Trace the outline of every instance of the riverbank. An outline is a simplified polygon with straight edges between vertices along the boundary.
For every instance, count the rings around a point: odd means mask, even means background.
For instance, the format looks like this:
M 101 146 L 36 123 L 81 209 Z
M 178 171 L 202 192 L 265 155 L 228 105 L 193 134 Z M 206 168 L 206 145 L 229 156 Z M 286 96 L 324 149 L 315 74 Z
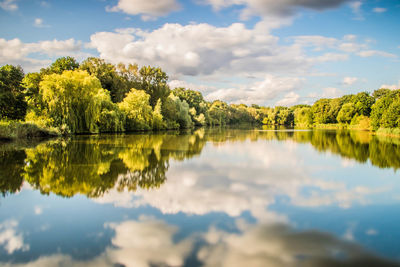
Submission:
M 0 121 L 0 141 L 9 141 L 19 139 L 26 139 L 40 137 L 53 137 L 60 136 L 60 134 L 57 130 L 53 129 L 44 128 L 37 125 L 33 123 L 24 122 L 10 121 Z

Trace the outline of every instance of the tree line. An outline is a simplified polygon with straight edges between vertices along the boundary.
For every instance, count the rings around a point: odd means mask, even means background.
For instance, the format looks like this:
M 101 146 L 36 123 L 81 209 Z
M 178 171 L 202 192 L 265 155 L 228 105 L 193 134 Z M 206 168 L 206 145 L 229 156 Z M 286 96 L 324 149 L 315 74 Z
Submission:
M 313 105 L 298 105 L 290 107 L 264 107 L 256 105 L 231 104 L 218 100 L 207 102 L 199 91 L 183 88 L 170 89 L 168 85 L 168 75 L 160 68 L 148 66 L 140 67 L 136 64 L 121 64 L 114 65 L 99 58 L 90 57 L 79 64 L 73 57 L 63 57 L 58 59 L 48 67 L 36 72 L 25 74 L 20 66 L 6 65 L 0 68 L 0 119 L 9 121 L 16 120 L 30 122 L 40 126 L 55 129 L 61 133 L 85 133 L 116 132 L 189 128 L 193 126 L 220 125 L 243 123 L 308 127 L 332 124 L 369 130 L 394 129 L 400 133 L 400 90 L 378 89 L 372 93 L 362 92 L 331 99 L 325 98 L 317 100 Z

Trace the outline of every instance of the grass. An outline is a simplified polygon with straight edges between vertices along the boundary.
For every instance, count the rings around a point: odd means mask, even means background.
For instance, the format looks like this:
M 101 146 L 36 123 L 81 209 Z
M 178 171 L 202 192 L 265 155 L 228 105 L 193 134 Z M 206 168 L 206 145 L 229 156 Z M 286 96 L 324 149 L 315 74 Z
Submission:
M 48 137 L 57 136 L 60 134 L 56 130 L 44 128 L 32 123 L 13 121 L 0 121 L 0 140 L 26 139 L 38 137 Z

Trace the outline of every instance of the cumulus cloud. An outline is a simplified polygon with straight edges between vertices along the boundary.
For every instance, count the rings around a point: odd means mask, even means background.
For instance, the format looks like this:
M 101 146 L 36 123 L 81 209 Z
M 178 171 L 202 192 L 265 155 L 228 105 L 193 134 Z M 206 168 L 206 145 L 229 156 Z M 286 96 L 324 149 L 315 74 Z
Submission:
M 0 64 L 9 64 L 22 65 L 25 70 L 32 71 L 36 70 L 49 64 L 51 61 L 47 59 L 41 60 L 36 59 L 30 56 L 35 53 L 39 53 L 50 57 L 55 56 L 63 56 L 70 55 L 74 56 L 79 55 L 82 45 L 80 41 L 75 41 L 74 39 L 70 39 L 62 41 L 55 39 L 51 41 L 42 41 L 34 43 L 23 43 L 20 39 L 16 38 L 11 40 L 0 38 Z
M 304 8 L 314 10 L 321 11 L 332 8 L 336 8 L 348 0 L 330 0 L 326 1 L 312 0 L 305 0 L 301 1 L 291 0 L 284 1 L 262 0 L 204 0 L 203 3 L 211 5 L 215 10 L 232 6 L 244 6 L 241 15 L 242 18 L 245 19 L 251 16 L 256 15 L 266 17 L 270 16 L 281 17 L 293 16 L 300 10 Z
M 7 11 L 14 11 L 18 9 L 18 4 L 17 6 L 16 0 L 4 0 L 0 2 L 0 7 L 3 9 Z
M 106 10 L 110 12 L 123 12 L 130 15 L 142 15 L 142 19 L 146 21 L 146 20 L 150 20 L 157 17 L 166 15 L 174 11 L 179 10 L 180 6 L 176 0 L 148 0 L 144 1 L 140 0 L 119 0 L 117 5 L 112 7 L 107 7 Z
M 345 85 L 352 85 L 359 80 L 358 79 L 357 77 L 344 77 L 342 83 Z
M 397 58 L 397 55 L 390 53 L 382 51 L 376 50 L 364 50 L 357 53 L 360 57 L 366 57 L 379 56 L 389 58 Z
M 385 8 L 379 7 L 375 7 L 374 9 L 373 7 L 373 12 L 378 13 L 383 13 L 387 11 L 387 9 Z
M 284 93 L 290 92 L 299 88 L 304 80 L 300 78 L 294 77 L 282 77 L 271 75 L 266 75 L 262 81 L 258 81 L 248 85 L 241 86 L 237 88 L 223 89 L 219 89 L 206 95 L 205 98 L 210 101 L 218 99 L 232 103 L 237 103 L 266 105 L 268 100 L 273 100 Z M 284 97 L 293 97 L 294 93 L 290 94 Z
M 381 88 L 395 90 L 400 89 L 400 79 L 398 83 L 399 84 L 383 84 L 379 87 Z
M 2 245 L 9 255 L 10 254 L 11 254 L 18 250 L 26 251 L 29 250 L 29 245 L 25 244 L 24 245 L 24 241 L 22 233 L 17 233 L 17 230 L 18 222 L 14 220 L 10 220 L 2 223 L 0 223 L 0 245 Z
M 291 106 L 298 103 L 300 99 L 300 95 L 297 94 L 293 92 L 289 92 L 291 93 L 286 94 L 283 99 L 282 99 L 277 102 L 276 102 L 275 106 Z
M 265 33 L 262 22 L 252 29 L 246 28 L 244 24 L 236 23 L 226 27 L 217 27 L 207 24 L 197 24 L 183 26 L 179 24 L 165 24 L 160 28 L 149 32 L 145 32 L 139 29 L 130 29 L 131 33 L 109 32 L 100 32 L 92 35 L 90 46 L 97 49 L 102 58 L 115 63 L 122 62 L 126 63 L 135 62 L 142 65 L 146 64 L 159 65 L 170 74 L 192 75 L 209 75 L 217 72 L 235 74 L 247 72 L 265 73 L 265 71 L 274 72 L 295 72 L 302 71 L 311 65 L 305 58 L 301 50 L 296 47 L 278 45 L 278 38 Z

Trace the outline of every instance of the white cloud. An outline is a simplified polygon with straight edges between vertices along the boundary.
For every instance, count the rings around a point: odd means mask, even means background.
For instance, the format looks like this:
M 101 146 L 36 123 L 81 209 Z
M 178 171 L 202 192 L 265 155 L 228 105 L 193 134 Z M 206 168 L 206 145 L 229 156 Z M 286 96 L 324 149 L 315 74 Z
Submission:
M 400 89 L 400 79 L 398 83 L 399 84 L 390 84 L 392 85 L 388 84 L 383 84 L 379 87 L 381 88 L 395 90 Z
M 140 0 L 119 0 L 117 5 L 113 7 L 107 7 L 106 10 L 110 12 L 123 12 L 127 14 L 133 15 L 137 15 L 141 14 L 144 21 L 155 19 L 157 17 L 166 15 L 172 12 L 180 9 L 180 6 L 176 0 L 148 0 L 144 1 Z
M 329 88 L 324 88 L 322 93 L 321 96 L 323 98 L 334 98 L 339 97 L 343 95 L 343 92 L 340 90 L 336 88 L 332 87 L 327 87 Z
M 366 234 L 371 236 L 379 234 L 378 233 L 378 231 L 372 228 L 371 228 L 367 230 L 366 233 Z
M 268 1 L 262 0 L 204 0 L 203 3 L 211 5 L 215 10 L 232 6 L 244 6 L 241 13 L 241 18 L 246 19 L 252 16 L 256 15 L 264 17 L 273 17 L 276 19 L 280 17 L 286 17 L 295 15 L 299 10 L 305 8 L 320 11 L 332 8 L 336 8 L 347 0 L 331 0 L 327 1 L 311 0 L 296 1 L 296 0 L 279 1 L 267 0 Z
M 262 81 L 257 81 L 252 84 L 238 87 L 238 88 L 223 89 L 219 89 L 211 93 L 206 95 L 205 98 L 210 101 L 218 99 L 232 103 L 243 103 L 248 105 L 253 104 L 265 105 L 269 101 L 276 99 L 281 94 L 296 90 L 302 85 L 303 79 L 294 77 L 282 77 L 271 75 L 266 75 Z
M 354 19 L 357 20 L 364 20 L 364 18 L 361 12 L 361 10 L 362 2 L 360 1 L 355 1 L 350 3 L 350 7 L 355 16 Z
M 39 27 L 43 27 L 43 19 L 39 18 L 36 18 L 34 21 L 34 26 Z
M 35 18 L 34 22 L 34 26 L 40 28 L 50 27 L 48 26 L 50 25 L 45 25 L 42 18 Z
M 352 85 L 359 80 L 358 79 L 357 77 L 344 77 L 342 83 L 346 85 Z
M 387 11 L 387 9 L 385 8 L 379 7 L 375 7 L 374 9 L 373 7 L 373 12 L 378 13 L 383 13 Z
M 246 76 L 250 73 L 259 76 L 267 73 L 304 73 L 314 62 L 306 58 L 301 48 L 297 46 L 283 46 L 278 44 L 279 38 L 266 33 L 266 26 L 262 21 L 252 29 L 246 28 L 244 24 L 236 23 L 226 27 L 217 27 L 207 24 L 196 24 L 183 26 L 179 24 L 165 24 L 161 28 L 147 32 L 137 29 L 129 29 L 130 33 L 124 32 L 100 32 L 92 35 L 90 47 L 97 49 L 101 57 L 111 62 L 116 63 L 120 62 L 129 63 L 135 62 L 141 65 L 149 64 L 162 67 L 168 73 L 173 76 L 181 75 L 194 76 L 206 75 L 225 76 L 237 75 Z
M 47 59 L 41 60 L 36 59 L 30 56 L 35 53 L 46 55 L 50 57 L 57 56 L 65 56 L 69 55 L 74 56 L 78 56 L 82 53 L 80 51 L 82 46 L 81 42 L 71 39 L 60 41 L 55 39 L 51 41 L 42 41 L 35 43 L 24 43 L 17 38 L 11 40 L 7 40 L 0 38 L 0 65 L 5 64 L 9 64 L 22 65 L 25 70 L 31 71 L 35 71 L 48 65 L 51 61 Z
M 29 245 L 25 244 L 24 243 L 23 237 L 22 233 L 18 234 L 17 231 L 18 222 L 14 220 L 10 220 L 2 223 L 0 223 L 0 245 L 3 245 L 8 254 L 12 254 L 14 251 L 19 250 L 25 251 L 29 250 Z
M 397 55 L 390 53 L 382 51 L 376 50 L 364 50 L 357 53 L 360 57 L 366 57 L 379 56 L 389 58 L 397 58 Z
M 7 11 L 14 11 L 18 9 L 18 4 L 17 6 L 16 0 L 4 0 L 0 2 L 0 7 L 3 9 Z
M 282 99 L 277 102 L 276 102 L 275 106 L 291 106 L 298 103 L 301 96 L 293 92 L 289 92 L 291 93 L 286 94 L 283 99 Z

